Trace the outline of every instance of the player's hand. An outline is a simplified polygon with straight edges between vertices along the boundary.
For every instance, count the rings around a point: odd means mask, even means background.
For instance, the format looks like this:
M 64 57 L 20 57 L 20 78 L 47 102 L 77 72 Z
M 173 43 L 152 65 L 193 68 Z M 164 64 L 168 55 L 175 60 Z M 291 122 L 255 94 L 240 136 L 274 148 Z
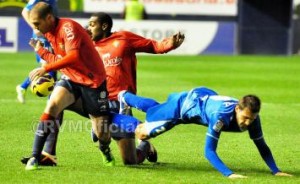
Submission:
M 42 49 L 43 45 L 41 41 L 40 40 L 31 38 L 29 42 L 29 45 L 33 48 L 34 48 L 35 51 L 38 51 L 41 47 Z
M 173 47 L 177 48 L 178 47 L 182 44 L 185 38 L 185 35 L 180 32 L 176 33 L 178 34 L 173 35 Z
M 228 178 L 233 179 L 240 179 L 249 178 L 247 176 L 236 174 L 232 174 L 228 176 Z
M 29 77 L 32 82 L 36 77 L 38 77 L 43 76 L 46 72 L 46 71 L 42 66 L 41 68 L 37 68 L 33 70 L 29 73 Z
M 281 172 L 277 172 L 277 173 L 273 175 L 278 176 L 292 177 L 293 175 L 287 173 Z

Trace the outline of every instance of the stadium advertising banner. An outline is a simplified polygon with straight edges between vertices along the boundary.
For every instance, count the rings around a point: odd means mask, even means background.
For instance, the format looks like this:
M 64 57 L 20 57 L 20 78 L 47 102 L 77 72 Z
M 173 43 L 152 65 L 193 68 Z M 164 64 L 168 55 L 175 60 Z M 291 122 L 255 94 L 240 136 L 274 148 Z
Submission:
M 173 50 L 168 54 L 181 55 L 217 54 L 226 54 L 230 55 L 236 53 L 235 42 L 235 36 L 236 32 L 235 30 L 236 22 L 225 22 L 207 21 L 203 22 L 199 21 L 155 21 L 149 20 L 145 21 L 128 23 L 123 20 L 114 20 L 114 26 L 112 31 L 126 30 L 131 31 L 144 37 L 154 39 L 159 41 L 176 33 L 179 31 L 185 34 L 186 37 L 184 42 L 179 49 Z M 16 17 L 1 17 L 0 26 L 0 52 L 32 51 L 32 49 L 28 44 L 32 34 L 31 29 L 22 18 Z M 88 23 L 88 19 L 74 19 L 84 26 Z
M 237 0 L 141 0 L 144 4 L 146 8 L 147 13 L 152 14 L 169 14 L 174 15 L 178 14 L 193 15 L 201 15 L 224 16 L 237 16 Z M 97 12 L 101 11 L 109 13 L 122 13 L 126 0 L 84 0 L 84 12 Z
M 17 51 L 18 39 L 18 18 L 16 17 L 0 17 L 0 52 L 15 52 Z

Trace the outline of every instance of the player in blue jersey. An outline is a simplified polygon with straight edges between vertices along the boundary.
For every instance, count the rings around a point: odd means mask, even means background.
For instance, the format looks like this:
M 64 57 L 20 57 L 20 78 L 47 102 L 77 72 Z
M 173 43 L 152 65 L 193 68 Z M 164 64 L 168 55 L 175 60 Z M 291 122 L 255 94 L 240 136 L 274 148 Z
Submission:
M 261 103 L 259 98 L 254 95 L 245 95 L 242 99 L 238 100 L 231 97 L 217 95 L 216 91 L 203 87 L 193 89 L 188 92 L 175 93 L 170 95 L 165 103 L 159 103 L 152 99 L 137 96 L 127 91 L 123 91 L 119 93 L 119 100 L 121 102 L 121 107 L 130 106 L 146 112 L 146 122 L 138 125 L 135 132 L 138 138 L 144 140 L 155 137 L 171 129 L 178 124 L 184 124 L 193 123 L 203 125 L 208 127 L 206 135 L 205 152 L 205 156 L 216 169 L 224 175 L 230 178 L 246 178 L 246 176 L 236 174 L 224 164 L 217 154 L 216 150 L 221 132 L 243 132 L 248 130 L 250 137 L 258 149 L 261 156 L 271 170 L 274 175 L 279 176 L 293 176 L 291 175 L 280 171 L 275 162 L 271 152 L 265 141 L 263 136 L 259 114 Z
M 37 29 L 35 29 L 33 25 L 32 26 L 29 20 L 29 12 L 33 7 L 33 6 L 39 2 L 44 2 L 52 6 L 55 12 L 57 12 L 56 1 L 58 0 L 30 0 L 23 9 L 22 11 L 22 15 L 24 19 L 27 23 L 32 29 L 33 31 L 33 35 L 31 36 L 35 39 L 39 39 L 43 44 L 46 49 L 51 50 L 51 48 L 50 44 Z M 25 97 L 26 91 L 29 86 L 31 82 L 28 76 L 23 82 L 23 83 L 16 86 L 17 98 L 20 103 L 25 103 Z M 38 54 L 36 54 L 36 61 L 39 63 L 44 63 L 46 62 L 42 60 Z M 56 72 L 50 72 L 49 74 L 54 77 L 55 81 L 56 79 Z

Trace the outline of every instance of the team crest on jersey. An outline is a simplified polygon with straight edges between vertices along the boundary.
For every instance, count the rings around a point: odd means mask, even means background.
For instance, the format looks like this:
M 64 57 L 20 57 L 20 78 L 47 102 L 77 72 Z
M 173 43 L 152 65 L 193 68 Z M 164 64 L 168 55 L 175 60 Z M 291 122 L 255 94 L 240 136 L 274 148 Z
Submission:
M 213 127 L 213 128 L 216 132 L 220 132 L 222 128 L 224 125 L 224 123 L 222 121 L 218 120 L 217 122 Z
M 117 40 L 113 42 L 113 46 L 117 48 L 119 45 L 119 40 L 118 42 Z

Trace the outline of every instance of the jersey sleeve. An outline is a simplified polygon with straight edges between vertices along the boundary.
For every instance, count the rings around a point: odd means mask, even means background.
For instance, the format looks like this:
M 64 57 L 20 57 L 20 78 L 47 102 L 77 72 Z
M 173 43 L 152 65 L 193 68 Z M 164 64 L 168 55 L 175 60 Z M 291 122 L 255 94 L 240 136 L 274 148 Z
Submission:
M 248 129 L 250 137 L 253 141 L 257 148 L 261 156 L 272 172 L 274 174 L 280 171 L 277 166 L 274 159 L 270 149 L 264 140 L 262 131 L 261 124 L 259 116 L 257 118 Z
M 77 27 L 78 25 L 68 21 L 63 24 L 61 29 L 60 30 L 59 34 L 62 39 L 64 43 L 65 51 L 67 53 L 71 50 L 75 50 L 80 48 L 81 42 L 83 41 L 83 37 L 81 35 L 80 37 L 80 32 Z
M 234 173 L 223 163 L 223 162 L 218 156 L 216 151 L 220 133 L 219 133 L 215 131 L 211 128 L 209 128 L 206 135 L 205 152 L 205 156 L 208 160 L 213 166 L 216 169 L 224 175 L 227 176 L 228 176 Z
M 257 117 L 253 122 L 248 128 L 248 132 L 251 139 L 254 140 L 259 139 L 263 137 L 263 133 L 262 131 L 260 118 L 258 115 Z
M 133 33 L 125 32 L 126 38 L 128 39 L 131 46 L 135 51 L 136 52 L 142 52 L 158 54 L 159 53 L 166 53 L 176 48 L 173 47 L 173 40 L 172 36 L 161 41 L 158 41 L 150 39 L 145 38 L 141 36 L 137 35 Z

